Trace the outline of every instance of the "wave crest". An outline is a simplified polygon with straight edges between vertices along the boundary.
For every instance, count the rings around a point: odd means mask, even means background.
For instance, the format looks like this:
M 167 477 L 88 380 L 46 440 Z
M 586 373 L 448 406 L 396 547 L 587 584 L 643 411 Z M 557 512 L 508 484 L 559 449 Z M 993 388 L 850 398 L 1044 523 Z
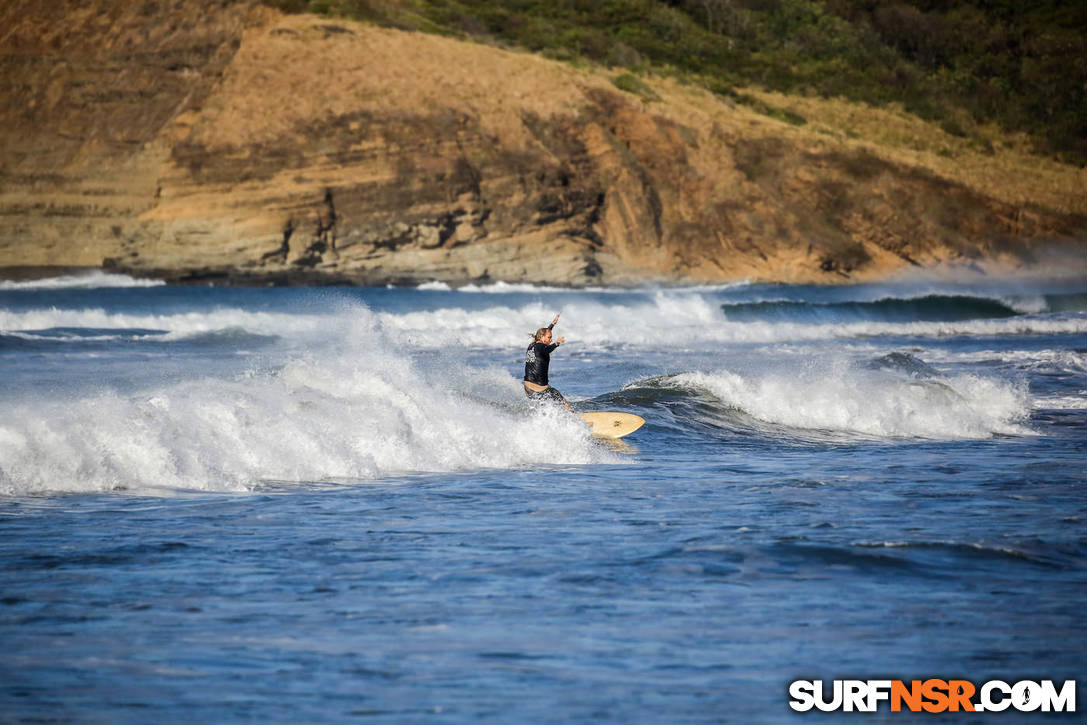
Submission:
M 1032 409 L 1025 388 L 1012 383 L 973 375 L 963 375 L 932 379 L 843 364 L 756 372 L 723 370 L 708 372 L 691 372 L 639 381 L 628 386 L 686 391 L 703 398 L 698 414 L 704 422 L 734 430 L 768 432 L 768 428 L 801 438 L 840 437 L 950 439 L 973 439 L 1030 433 L 1024 424 Z
M 0 290 L 45 290 L 144 287 L 161 286 L 166 283 L 160 280 L 144 279 L 138 279 L 127 275 L 94 270 L 82 273 L 62 275 L 54 277 L 26 280 L 6 280 L 0 281 Z

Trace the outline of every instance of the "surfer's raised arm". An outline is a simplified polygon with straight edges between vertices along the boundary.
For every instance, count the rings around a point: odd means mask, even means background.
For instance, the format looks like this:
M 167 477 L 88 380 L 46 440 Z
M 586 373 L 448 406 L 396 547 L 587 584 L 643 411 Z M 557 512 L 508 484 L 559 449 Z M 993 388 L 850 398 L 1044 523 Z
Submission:
M 546 329 L 549 331 L 553 330 L 553 328 L 557 323 L 562 312 L 556 314 L 553 320 Z M 558 337 L 554 342 L 553 348 L 565 342 L 565 337 Z

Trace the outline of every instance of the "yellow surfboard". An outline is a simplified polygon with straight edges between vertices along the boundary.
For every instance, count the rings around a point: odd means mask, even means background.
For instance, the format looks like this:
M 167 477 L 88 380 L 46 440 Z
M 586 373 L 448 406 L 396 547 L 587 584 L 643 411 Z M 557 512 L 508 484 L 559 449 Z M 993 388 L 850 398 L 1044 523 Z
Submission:
M 592 428 L 592 435 L 607 438 L 618 439 L 635 431 L 644 425 L 645 420 L 637 415 L 619 412 L 590 412 L 581 414 L 581 418 L 587 422 Z

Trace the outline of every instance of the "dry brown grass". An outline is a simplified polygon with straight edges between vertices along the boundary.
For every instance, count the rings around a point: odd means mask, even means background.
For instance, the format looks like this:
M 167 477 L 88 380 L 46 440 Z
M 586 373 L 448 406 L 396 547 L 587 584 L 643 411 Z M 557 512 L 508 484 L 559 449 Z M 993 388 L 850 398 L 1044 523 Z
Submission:
M 210 134 L 212 143 L 244 143 L 292 132 L 297 124 L 325 113 L 335 114 L 363 108 L 382 109 L 393 100 L 399 110 L 426 113 L 435 108 L 448 108 L 484 119 L 496 135 L 510 137 L 520 133 L 520 118 L 526 111 L 545 117 L 558 113 L 577 113 L 583 86 L 613 88 L 614 72 L 601 68 L 578 68 L 536 56 L 433 36 L 387 30 L 343 20 L 324 21 L 308 16 L 280 17 L 277 32 L 251 31 L 222 87 L 220 125 Z M 671 78 L 649 76 L 641 78 L 660 101 L 629 95 L 655 113 L 670 117 L 706 134 L 716 127 L 741 137 L 783 137 L 815 152 L 865 150 L 885 160 L 921 169 L 1013 205 L 1041 207 L 1054 212 L 1087 215 L 1087 171 L 1030 152 L 1027 140 L 988 128 L 970 130 L 984 142 L 955 136 L 898 108 L 881 109 L 837 99 L 808 98 L 743 88 L 743 92 L 771 106 L 793 112 L 809 121 L 804 127 L 786 124 Z M 313 41 L 319 39 L 325 72 L 315 78 L 307 54 Z M 363 36 L 368 50 L 367 66 L 382 69 L 380 75 L 358 71 L 357 46 Z M 292 86 L 290 106 L 274 106 L 272 86 Z M 338 25 L 351 32 L 330 37 L 324 26 Z M 260 71 L 272 65 L 274 73 Z
M 748 93 L 771 105 L 787 109 L 804 117 L 809 124 L 792 132 L 796 136 L 807 136 L 810 143 L 862 147 L 887 160 L 913 167 L 926 169 L 937 175 L 1008 203 L 1020 206 L 1038 205 L 1054 212 L 1087 215 L 1087 170 L 1032 153 L 1025 136 L 1006 134 L 992 127 L 977 127 L 970 129 L 974 138 L 956 136 L 899 108 L 876 108 L 839 99 L 808 98 L 747 89 Z

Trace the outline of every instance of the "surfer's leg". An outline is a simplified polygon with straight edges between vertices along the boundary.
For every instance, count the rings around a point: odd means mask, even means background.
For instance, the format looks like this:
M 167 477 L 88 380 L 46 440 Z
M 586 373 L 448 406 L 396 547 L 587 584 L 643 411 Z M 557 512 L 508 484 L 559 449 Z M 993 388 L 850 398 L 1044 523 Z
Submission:
M 548 398 L 562 405 L 567 410 L 572 410 L 571 406 L 562 394 L 558 390 L 553 387 L 549 387 L 541 394 Z

